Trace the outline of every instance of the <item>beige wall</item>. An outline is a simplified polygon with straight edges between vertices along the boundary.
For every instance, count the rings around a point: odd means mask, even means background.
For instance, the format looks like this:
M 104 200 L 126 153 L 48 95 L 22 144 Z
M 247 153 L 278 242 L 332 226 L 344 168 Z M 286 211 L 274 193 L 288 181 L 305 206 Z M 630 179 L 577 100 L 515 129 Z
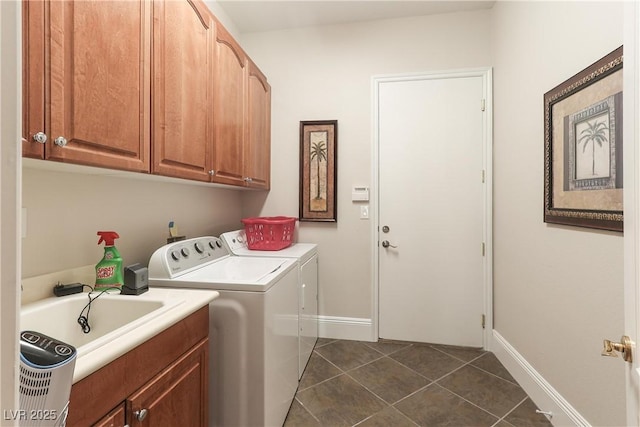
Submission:
M 240 192 L 236 190 L 225 190 L 189 184 L 147 181 L 133 178 L 81 174 L 24 168 L 23 173 L 23 197 L 22 206 L 27 209 L 27 237 L 23 239 L 22 277 L 25 278 L 97 263 L 103 256 L 103 248 L 97 245 L 98 238 L 95 233 L 99 230 L 116 230 L 120 236 L 116 243 L 126 265 L 139 262 L 146 265 L 152 252 L 166 242 L 169 220 L 175 220 L 180 234 L 192 237 L 203 235 L 218 235 L 223 232 L 240 226 Z
M 601 358 L 602 338 L 618 338 L 623 333 L 623 239 L 620 233 L 592 231 L 586 229 L 549 225 L 542 223 L 543 176 L 543 94 L 623 43 L 623 3 L 571 2 L 498 2 L 493 9 L 492 34 L 494 81 L 494 289 L 495 329 L 593 425 L 625 425 L 624 364 L 617 360 Z
M 300 223 L 298 240 L 319 243 L 320 260 L 320 315 L 371 319 L 372 315 L 371 221 L 360 219 L 360 204 L 351 202 L 351 188 L 356 185 L 371 186 L 372 106 L 371 76 L 375 75 L 490 66 L 489 47 L 489 10 L 456 14 L 301 29 L 243 35 L 240 42 L 266 75 L 272 87 L 272 191 L 265 197 L 244 196 L 244 214 L 285 215 L 298 216 L 299 168 L 299 120 L 338 120 L 338 224 Z
M 338 224 L 301 223 L 298 240 L 318 242 L 320 253 L 320 311 L 322 315 L 363 318 L 372 317 L 371 250 L 370 223 L 359 219 L 359 205 L 350 201 L 352 185 L 371 185 L 371 75 L 494 66 L 494 255 L 495 329 L 505 338 L 593 425 L 624 425 L 624 364 L 600 357 L 601 338 L 620 336 L 623 329 L 623 243 L 621 234 L 547 225 L 542 222 L 543 163 L 542 94 L 623 43 L 622 3 L 498 2 L 492 10 L 486 11 L 242 35 L 241 42 L 268 77 L 272 87 L 272 191 L 264 197 L 243 196 L 244 215 L 298 215 L 298 122 L 302 120 L 338 119 Z

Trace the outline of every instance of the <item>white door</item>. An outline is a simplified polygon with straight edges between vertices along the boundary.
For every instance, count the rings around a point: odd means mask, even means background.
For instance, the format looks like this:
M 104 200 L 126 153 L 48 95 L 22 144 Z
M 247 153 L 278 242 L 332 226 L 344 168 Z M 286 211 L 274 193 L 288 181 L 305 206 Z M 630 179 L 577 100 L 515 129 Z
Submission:
M 478 347 L 483 347 L 484 277 L 483 237 L 485 220 L 483 171 L 484 136 L 483 77 L 479 75 L 461 76 L 416 76 L 378 84 L 378 193 L 379 327 L 379 334 L 381 338 Z

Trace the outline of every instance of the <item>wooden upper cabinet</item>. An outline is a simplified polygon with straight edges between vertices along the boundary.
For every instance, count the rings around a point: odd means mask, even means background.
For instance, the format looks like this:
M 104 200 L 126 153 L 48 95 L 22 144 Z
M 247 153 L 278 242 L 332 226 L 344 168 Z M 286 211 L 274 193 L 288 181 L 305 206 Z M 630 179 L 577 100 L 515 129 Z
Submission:
M 216 61 L 215 72 L 212 76 L 215 83 L 213 119 L 214 118 L 214 166 L 215 174 L 212 181 L 219 183 L 235 185 L 244 185 L 244 155 L 245 133 L 247 56 L 234 39 L 222 25 L 216 22 L 216 39 L 215 43 Z
M 270 88 L 265 77 L 230 34 L 214 17 L 202 0 L 138 0 L 116 1 L 23 0 L 23 111 L 22 156 L 108 168 L 151 173 L 180 178 L 269 190 L 270 160 Z
M 153 173 L 170 176 L 205 181 L 210 181 L 213 134 L 213 85 L 212 80 L 214 60 L 213 53 L 214 28 L 211 16 L 202 3 L 183 0 L 177 1 L 159 1 L 154 1 L 153 50 Z
M 37 1 L 22 1 L 22 34 L 23 82 L 22 98 L 23 104 L 22 119 L 22 150 L 23 156 L 44 159 L 44 147 L 43 138 L 46 138 L 45 116 L 45 2 Z
M 150 5 L 146 0 L 136 1 L 53 1 L 46 3 L 49 10 L 48 22 L 49 74 L 47 78 L 49 98 L 46 103 L 47 135 L 45 158 L 61 161 L 136 171 L 148 171 L 150 164 L 150 74 L 149 70 L 151 19 Z
M 270 189 L 270 157 L 271 89 L 266 78 L 253 62 L 249 60 L 248 79 L 248 112 L 247 139 L 245 161 L 245 176 L 248 177 L 247 186 L 254 188 L 265 189 Z

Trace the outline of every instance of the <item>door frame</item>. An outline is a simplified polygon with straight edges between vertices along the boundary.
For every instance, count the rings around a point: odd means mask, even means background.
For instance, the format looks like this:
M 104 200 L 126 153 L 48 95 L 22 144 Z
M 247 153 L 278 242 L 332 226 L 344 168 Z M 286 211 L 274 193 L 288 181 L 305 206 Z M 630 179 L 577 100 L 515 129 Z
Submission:
M 624 209 L 624 327 L 624 333 L 634 341 L 639 340 L 640 326 L 640 186 L 638 182 L 638 174 L 640 170 L 640 151 L 636 147 L 640 140 L 640 122 L 637 117 L 640 106 L 640 86 L 636 83 L 640 75 L 640 6 L 636 1 L 624 4 L 624 69 L 623 104 L 624 133 L 623 137 L 624 149 L 623 167 L 624 181 L 623 187 Z M 627 425 L 640 425 L 640 398 L 637 387 L 640 380 L 639 345 L 635 343 L 633 351 L 634 364 L 625 363 L 625 372 L 627 411 L 626 415 Z
M 372 150 L 372 170 L 370 200 L 372 280 L 372 341 L 377 341 L 379 337 L 379 252 L 378 248 L 379 228 L 379 109 L 379 88 L 382 83 L 423 80 L 450 79 L 472 77 L 481 77 L 483 82 L 483 90 L 485 114 L 483 118 L 483 160 L 484 182 L 483 199 L 484 209 L 483 234 L 485 254 L 483 262 L 483 303 L 485 318 L 483 334 L 483 349 L 490 350 L 493 325 L 493 256 L 492 227 L 493 185 L 492 180 L 493 136 L 492 67 L 426 72 L 416 73 L 372 76 L 372 133 L 373 137 Z M 478 99 L 478 108 L 481 108 L 483 99 Z M 478 179 L 482 179 L 482 171 L 478 170 Z

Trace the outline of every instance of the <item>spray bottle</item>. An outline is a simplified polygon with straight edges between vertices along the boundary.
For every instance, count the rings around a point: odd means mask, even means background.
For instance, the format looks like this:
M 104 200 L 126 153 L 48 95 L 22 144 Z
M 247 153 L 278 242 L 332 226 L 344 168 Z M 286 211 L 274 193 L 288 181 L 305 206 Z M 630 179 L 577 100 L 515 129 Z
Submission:
M 120 237 L 115 231 L 100 231 L 96 233 L 100 237 L 98 244 L 105 243 L 104 251 L 104 255 L 102 259 L 96 266 L 96 277 L 95 290 L 105 290 L 109 288 L 117 288 L 121 289 L 123 285 L 122 259 L 120 254 L 114 245 L 114 240 Z

